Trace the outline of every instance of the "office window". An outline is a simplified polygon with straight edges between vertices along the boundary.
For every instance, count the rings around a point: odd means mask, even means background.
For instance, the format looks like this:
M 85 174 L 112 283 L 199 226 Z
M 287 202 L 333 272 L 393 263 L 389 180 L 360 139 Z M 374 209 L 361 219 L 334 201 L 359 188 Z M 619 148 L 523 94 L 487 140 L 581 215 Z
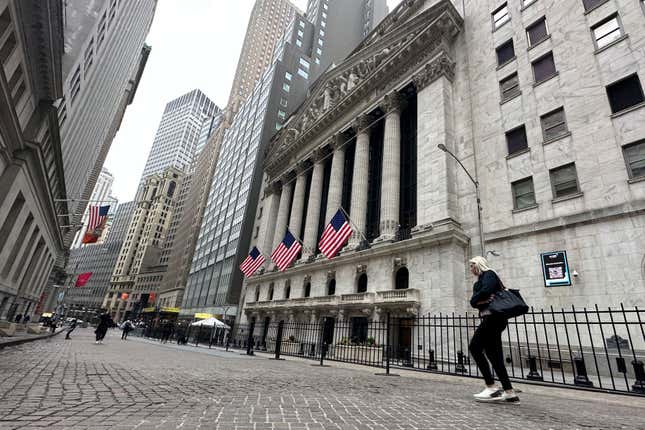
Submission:
M 541 124 L 543 136 L 545 142 L 553 140 L 568 133 L 564 109 L 561 107 L 541 116 Z
M 296 44 L 298 47 L 302 47 L 302 41 L 299 39 L 296 40 Z
M 588 11 L 600 5 L 601 4 L 606 2 L 608 0 L 582 0 L 585 10 L 586 11 Z
M 282 119 L 283 120 L 285 119 L 286 115 L 286 113 L 284 111 L 280 110 L 278 110 L 278 118 Z
M 290 86 L 287 83 L 283 83 L 283 90 L 287 92 L 291 91 L 290 90 Z
M 320 59 L 316 57 L 315 59 L 315 63 L 318 64 L 320 64 Z
M 505 3 L 492 13 L 493 29 L 497 29 L 507 22 L 510 21 L 510 17 L 508 9 L 507 3 Z
M 285 79 L 289 81 L 293 80 L 292 79 L 292 74 L 290 72 L 286 72 L 285 75 Z
M 318 55 L 322 55 L 322 49 L 320 48 L 316 48 L 316 51 Z
M 322 39 L 318 39 L 318 43 L 321 47 L 322 46 L 324 45 L 324 41 Z
M 323 37 L 325 36 L 325 31 L 322 29 L 320 29 L 319 34 L 322 38 Z
M 534 206 L 536 205 L 535 195 L 534 191 L 534 187 L 532 177 L 527 178 L 511 183 L 513 196 L 514 209 L 522 209 Z
M 623 153 L 627 167 L 628 173 L 630 179 L 645 177 L 645 140 L 641 140 L 641 141 L 627 145 L 623 147 Z
M 522 4 L 523 8 L 525 8 L 530 5 L 534 3 L 535 3 L 536 0 L 522 0 Z
M 308 70 L 310 66 L 309 62 L 302 58 L 300 58 L 299 61 L 300 65 L 301 65 L 306 69 Z
M 513 73 L 513 74 L 503 79 L 500 83 L 501 98 L 502 102 L 510 99 L 520 94 L 519 81 L 517 73 Z
M 644 101 L 643 91 L 637 74 L 633 74 L 609 85 L 606 89 L 612 111 L 613 114 L 641 103 Z
M 299 21 L 299 25 L 301 28 L 305 28 L 305 23 L 303 21 Z
M 510 40 L 497 47 L 496 50 L 497 59 L 498 67 L 512 60 L 515 56 L 513 41 L 511 38 Z
M 526 30 L 529 47 L 533 46 L 542 41 L 548 37 L 548 31 L 545 17 L 542 17 L 541 19 L 529 26 Z
M 622 30 L 617 15 L 613 15 L 597 24 L 592 27 L 592 30 L 596 47 L 598 49 L 608 45 L 612 42 L 622 37 Z
M 513 154 L 528 148 L 528 145 L 525 127 L 526 126 L 522 125 L 505 133 L 507 144 L 508 151 L 509 155 Z
M 298 69 L 298 75 L 302 76 L 303 78 L 308 79 L 308 73 L 305 71 L 301 69 Z
M 325 21 L 321 21 L 321 23 L 320 23 L 323 28 L 327 27 L 326 26 L 326 22 Z
M 535 83 L 539 83 L 544 81 L 550 78 L 556 74 L 556 69 L 552 52 L 549 53 L 534 61 L 532 64 L 533 71 Z
M 277 122 L 276 121 L 275 126 L 276 131 L 278 131 L 282 128 L 282 124 L 281 124 Z
M 302 30 L 298 30 L 297 34 L 301 39 L 304 35 L 304 32 Z
M 280 101 L 280 105 L 284 107 L 287 107 L 288 103 L 288 100 L 282 97 L 281 97 Z
M 556 198 L 579 193 L 579 189 L 575 164 L 573 163 L 550 170 L 550 175 L 554 198 Z

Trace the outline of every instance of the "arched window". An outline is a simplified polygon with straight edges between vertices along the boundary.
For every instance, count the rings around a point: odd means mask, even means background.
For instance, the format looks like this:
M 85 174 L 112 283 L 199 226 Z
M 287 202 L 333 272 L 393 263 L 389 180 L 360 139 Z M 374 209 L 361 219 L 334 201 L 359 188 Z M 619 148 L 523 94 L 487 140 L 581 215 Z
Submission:
M 407 268 L 406 267 L 402 267 L 396 272 L 395 283 L 395 289 L 405 289 L 409 288 L 409 273 Z
M 255 292 L 255 302 L 258 302 L 260 297 L 260 286 L 257 286 Z
M 268 299 L 269 301 L 273 300 L 274 290 L 274 285 L 272 282 L 269 286 L 268 295 Z
M 311 291 L 311 283 L 309 282 L 307 282 L 304 287 L 304 297 L 310 297 Z
M 335 293 L 336 282 L 335 279 L 331 279 L 328 283 L 327 288 L 327 295 L 334 295 Z
M 359 277 L 357 281 L 357 293 L 362 293 L 367 292 L 367 284 L 368 280 L 367 275 L 364 273 L 359 276 Z
M 285 283 L 284 293 L 284 297 L 285 299 L 289 299 L 290 297 L 290 293 L 291 289 L 290 282 L 288 279 Z

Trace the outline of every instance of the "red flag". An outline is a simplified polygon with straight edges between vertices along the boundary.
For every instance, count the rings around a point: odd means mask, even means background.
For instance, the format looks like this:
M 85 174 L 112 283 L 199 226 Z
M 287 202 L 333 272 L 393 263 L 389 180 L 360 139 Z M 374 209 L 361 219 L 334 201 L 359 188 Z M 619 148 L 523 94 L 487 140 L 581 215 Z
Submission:
M 78 275 L 75 285 L 75 287 L 82 287 L 86 285 L 92 275 L 92 272 L 86 272 Z

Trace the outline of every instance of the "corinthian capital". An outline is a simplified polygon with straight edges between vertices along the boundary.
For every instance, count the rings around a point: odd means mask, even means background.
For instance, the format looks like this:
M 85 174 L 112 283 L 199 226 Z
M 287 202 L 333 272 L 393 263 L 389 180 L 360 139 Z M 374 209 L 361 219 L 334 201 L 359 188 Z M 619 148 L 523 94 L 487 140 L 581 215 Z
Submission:
M 369 132 L 370 120 L 369 115 L 365 114 L 363 114 L 356 118 L 352 126 L 356 132 L 356 134 L 358 134 L 362 132 Z
M 413 77 L 413 81 L 418 91 L 422 90 L 440 77 L 445 76 L 451 83 L 454 79 L 455 62 L 453 61 L 444 53 L 430 63 L 426 64 L 422 70 Z
M 398 92 L 394 91 L 386 95 L 382 101 L 381 100 L 380 106 L 383 111 L 387 113 L 393 111 L 401 109 L 405 100 Z

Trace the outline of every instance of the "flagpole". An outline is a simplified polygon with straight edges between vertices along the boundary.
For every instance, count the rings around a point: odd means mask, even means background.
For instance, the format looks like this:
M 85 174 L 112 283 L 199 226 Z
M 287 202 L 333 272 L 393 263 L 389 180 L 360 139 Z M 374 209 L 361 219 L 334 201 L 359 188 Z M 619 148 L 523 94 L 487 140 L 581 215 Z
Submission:
M 358 232 L 365 242 L 369 242 L 368 241 L 366 237 L 360 229 L 358 228 L 349 215 L 342 206 L 339 206 L 339 210 L 341 210 L 344 215 L 352 225 L 357 232 Z

